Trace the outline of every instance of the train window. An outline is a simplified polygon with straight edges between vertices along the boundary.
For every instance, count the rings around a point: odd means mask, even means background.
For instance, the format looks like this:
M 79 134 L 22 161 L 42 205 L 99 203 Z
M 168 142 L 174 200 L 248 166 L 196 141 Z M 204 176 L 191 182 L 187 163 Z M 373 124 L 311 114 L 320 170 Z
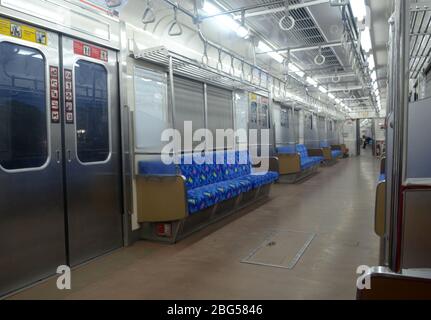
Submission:
M 136 148 L 141 151 L 152 152 L 160 152 L 163 146 L 160 138 L 164 130 L 170 128 L 167 89 L 167 77 L 166 73 L 153 71 L 139 67 L 135 67 L 134 72 L 134 87 L 135 109 L 135 140 Z
M 14 170 L 36 168 L 42 167 L 48 159 L 48 140 L 46 94 L 46 78 L 45 59 L 41 52 L 32 48 L 7 42 L 0 42 L 0 166 L 7 170 Z
M 109 112 L 108 97 L 108 81 L 107 71 L 102 65 L 80 59 L 75 66 L 76 115 L 77 155 L 81 162 L 86 163 L 102 162 L 108 159 L 110 152 Z
M 175 106 L 175 127 L 181 134 L 183 142 L 184 140 L 184 125 L 186 121 L 192 121 L 193 130 L 201 129 L 205 128 L 205 117 L 204 106 L 205 102 L 204 95 L 204 87 L 203 83 L 179 77 L 174 77 L 174 84 Z M 193 148 L 202 142 L 193 141 Z M 184 150 L 188 152 L 192 150 Z
M 207 98 L 208 110 L 207 114 L 208 120 L 208 128 L 213 134 L 215 138 L 216 135 L 216 129 L 233 129 L 233 102 L 232 91 L 231 91 L 208 85 L 207 88 Z

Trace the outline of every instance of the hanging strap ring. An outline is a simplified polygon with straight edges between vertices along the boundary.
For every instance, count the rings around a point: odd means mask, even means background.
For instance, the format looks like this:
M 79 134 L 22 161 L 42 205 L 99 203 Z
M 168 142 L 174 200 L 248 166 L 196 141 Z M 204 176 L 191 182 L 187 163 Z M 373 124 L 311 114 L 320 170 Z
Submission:
M 289 31 L 293 29 L 296 23 L 295 19 L 291 16 L 285 16 L 280 19 L 279 24 L 280 29 L 282 29 L 284 31 Z M 289 27 L 286 28 L 284 25 L 284 22 L 286 19 L 289 20 Z
M 156 20 L 156 18 L 154 10 L 152 7 L 151 2 L 151 0 L 147 0 L 147 5 L 144 11 L 143 17 L 142 18 L 142 22 L 145 26 L 147 24 L 154 23 Z
M 315 64 L 318 65 L 322 65 L 326 62 L 326 58 L 322 53 L 321 47 L 319 48 L 319 52 L 318 54 L 314 59 Z
M 203 65 L 208 65 L 209 61 L 208 53 L 208 49 L 207 48 L 208 44 L 205 40 L 204 42 L 204 50 L 201 62 L 202 62 Z
M 289 31 L 293 29 L 296 23 L 295 19 L 290 15 L 289 5 L 289 1 L 286 1 L 285 4 L 286 9 L 285 10 L 285 15 L 280 19 L 279 24 L 280 29 L 285 31 Z M 289 20 L 289 26 L 287 27 L 284 26 L 284 23 L 288 21 L 285 20 Z
M 339 83 L 341 79 L 341 78 L 338 74 L 338 70 L 335 70 L 335 74 L 332 78 L 332 82 L 335 83 Z
M 168 32 L 169 36 L 180 36 L 183 34 L 183 30 L 181 24 L 178 22 L 177 17 L 177 6 L 174 6 L 174 20 L 170 27 Z M 177 30 L 174 29 L 177 28 Z
M 235 76 L 235 72 L 234 59 L 232 55 L 231 57 L 231 63 L 230 67 L 229 74 Z
M 218 53 L 218 60 L 217 65 L 216 67 L 218 71 L 222 71 L 223 69 L 222 56 L 222 52 L 219 48 Z

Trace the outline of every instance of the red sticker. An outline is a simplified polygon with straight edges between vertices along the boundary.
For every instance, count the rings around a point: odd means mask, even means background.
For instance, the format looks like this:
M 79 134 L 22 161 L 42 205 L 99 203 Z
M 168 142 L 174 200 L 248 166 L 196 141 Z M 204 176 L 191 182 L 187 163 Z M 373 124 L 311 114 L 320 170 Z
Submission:
M 99 47 L 83 43 L 83 42 L 75 40 L 73 45 L 75 54 L 89 57 L 95 59 L 103 61 L 108 61 L 108 51 Z

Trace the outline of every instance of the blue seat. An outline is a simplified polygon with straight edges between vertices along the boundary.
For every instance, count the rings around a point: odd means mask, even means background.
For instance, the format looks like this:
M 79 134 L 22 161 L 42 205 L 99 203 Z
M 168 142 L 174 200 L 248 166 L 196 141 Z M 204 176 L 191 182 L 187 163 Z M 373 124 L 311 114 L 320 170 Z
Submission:
M 301 154 L 300 155 L 301 161 L 301 168 L 302 170 L 306 170 L 311 168 L 320 164 L 324 159 L 323 157 L 309 157 L 307 149 L 305 145 L 300 144 L 296 146 L 297 153 Z
M 387 174 L 383 173 L 381 174 L 380 174 L 378 182 L 382 182 L 386 180 L 386 175 Z
M 270 184 L 278 180 L 278 173 L 274 172 L 258 173 L 253 173 L 250 159 L 248 151 L 226 151 L 218 152 L 206 153 L 204 160 L 200 154 L 191 155 L 193 154 L 182 155 L 178 160 L 179 165 L 164 165 L 159 161 L 143 161 L 139 163 L 139 173 L 142 175 L 174 175 L 179 174 L 184 175 L 187 195 L 188 210 L 189 214 L 193 214 L 213 206 L 218 203 L 237 197 L 242 193 L 245 193 L 262 186 Z
M 342 157 L 342 151 L 340 150 L 333 150 L 331 151 L 332 155 L 332 158 L 335 159 L 341 157 Z
M 289 145 L 291 146 L 279 147 L 277 149 L 277 153 L 280 154 L 292 154 L 296 153 L 296 147 L 293 145 Z

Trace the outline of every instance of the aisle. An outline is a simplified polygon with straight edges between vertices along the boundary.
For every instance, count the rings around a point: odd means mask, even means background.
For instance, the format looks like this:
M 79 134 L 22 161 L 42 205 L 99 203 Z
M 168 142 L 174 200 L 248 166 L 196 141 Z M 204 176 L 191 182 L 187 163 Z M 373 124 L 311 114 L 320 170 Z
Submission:
M 72 272 L 72 292 L 57 291 L 55 278 L 15 295 L 11 298 L 89 299 L 327 299 L 355 299 L 356 268 L 360 265 L 377 265 L 379 241 L 373 232 L 373 214 L 375 189 L 378 172 L 378 159 L 365 155 L 357 158 L 342 160 L 335 166 L 321 169 L 319 174 L 309 180 L 297 185 L 276 185 L 269 201 L 251 211 L 239 213 L 233 217 L 196 234 L 175 246 L 163 245 L 141 241 L 132 246 L 96 260 Z M 293 270 L 240 263 L 273 232 L 291 232 L 296 231 L 316 235 Z

